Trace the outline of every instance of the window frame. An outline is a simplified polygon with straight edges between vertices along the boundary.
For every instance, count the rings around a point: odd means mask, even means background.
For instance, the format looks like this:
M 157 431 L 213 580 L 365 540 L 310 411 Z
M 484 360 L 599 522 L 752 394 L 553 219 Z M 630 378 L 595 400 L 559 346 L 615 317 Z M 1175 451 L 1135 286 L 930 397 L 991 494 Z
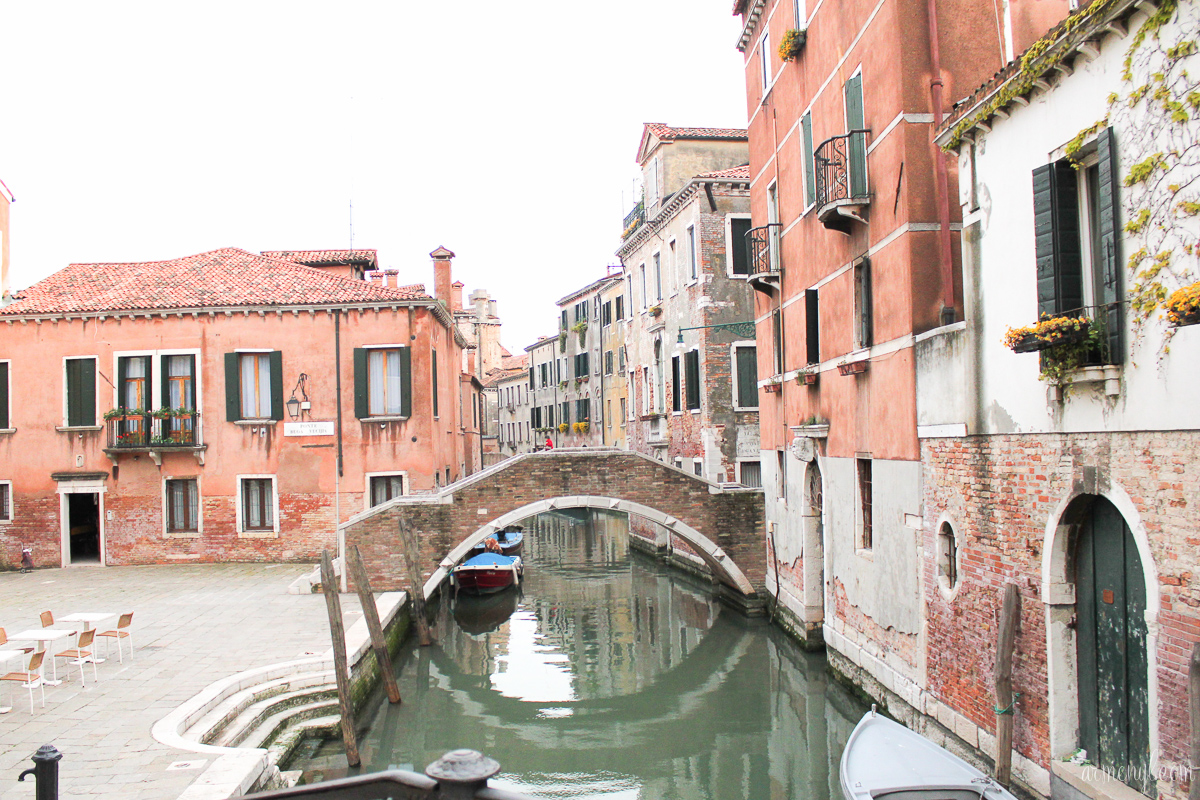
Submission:
M 367 405 L 367 420 L 406 419 L 411 415 L 411 348 L 401 344 L 362 345 L 360 349 L 366 351 L 366 373 L 364 377 Z M 374 413 L 371 408 L 371 357 L 375 352 L 394 353 L 400 362 L 400 378 L 402 382 L 399 391 L 401 395 L 398 399 L 399 410 L 394 413 L 386 410 L 382 413 Z M 436 387 L 437 376 L 436 359 L 436 349 L 431 349 L 431 379 Z M 433 400 L 434 418 L 438 418 L 438 403 L 435 390 Z M 409 415 L 404 414 L 405 396 L 407 390 L 409 397 Z M 405 357 L 402 352 L 407 350 L 408 370 L 409 375 L 405 376 Z M 384 355 L 384 369 L 386 374 L 388 358 Z
M 734 342 L 730 344 L 731 373 L 732 383 L 731 387 L 732 395 L 732 405 L 734 411 L 751 411 L 756 412 L 760 409 L 759 400 L 757 361 L 757 341 L 748 340 Z M 741 405 L 739 401 L 743 399 L 739 382 L 739 361 L 738 354 L 740 350 L 752 350 L 755 367 L 753 378 L 753 393 L 756 405 L 750 406 Z
M 815 206 L 817 201 L 815 175 L 815 148 L 812 123 L 812 111 L 808 108 L 801 117 L 801 128 L 800 143 L 802 152 L 805 199 L 805 204 L 802 215 L 808 214 Z
M 278 479 L 276 474 L 237 474 L 236 479 L 237 494 L 235 500 L 237 534 L 239 538 L 278 538 L 280 531 L 280 525 Z M 272 512 L 272 525 L 271 529 L 263 528 L 248 529 L 244 518 L 245 508 L 245 498 L 244 494 L 246 485 L 248 480 L 266 480 L 270 482 L 272 496 L 271 500 Z
M 856 537 L 855 548 L 858 553 L 870 554 L 874 550 L 874 526 L 873 459 L 868 456 L 859 455 L 855 457 L 856 467 L 855 473 L 856 479 L 855 489 L 856 505 L 855 521 Z
M 684 409 L 694 414 L 699 414 L 702 410 L 704 393 L 701 389 L 703 382 L 703 366 L 699 347 L 687 351 L 683 354 L 684 380 Z
M 0 434 L 16 432 L 12 422 L 13 415 L 12 406 L 13 395 L 12 390 L 12 359 L 0 359 Z
M 162 529 L 163 537 L 167 539 L 185 539 L 200 538 L 203 534 L 203 504 L 204 496 L 201 490 L 201 475 L 168 475 L 163 477 L 161 481 L 162 501 Z M 196 526 L 194 530 L 171 530 L 170 525 L 170 510 L 171 504 L 168 484 L 172 482 L 184 482 L 190 481 L 196 485 Z
M 751 272 L 750 260 L 745 239 L 745 235 L 753 226 L 751 213 L 730 213 L 725 216 L 724 226 L 726 247 L 726 276 L 731 279 L 738 280 L 747 280 Z M 744 221 L 748 223 L 746 230 L 742 235 L 740 244 L 737 240 L 734 229 L 734 220 Z M 737 253 L 741 253 L 746 272 L 735 272 L 735 257 Z
M 391 470 L 393 471 L 370 472 L 364 472 L 363 512 L 367 511 L 378 506 L 372 504 L 373 495 L 372 490 L 372 481 L 377 478 L 390 478 L 397 477 L 401 479 L 402 493 L 395 497 L 407 496 L 411 494 L 411 486 L 408 470 Z M 383 502 L 390 502 L 393 498 Z
M 737 457 L 735 461 L 737 483 L 748 488 L 763 488 L 762 479 L 762 464 L 761 457 Z M 758 483 L 753 485 L 745 483 L 744 476 L 744 467 L 749 464 L 757 465 L 758 471 Z
M 0 480 L 0 486 L 6 491 L 0 492 L 0 525 L 6 526 L 14 522 L 16 517 L 15 508 L 15 499 L 13 489 L 13 482 L 9 479 Z
M 766 25 L 757 45 L 759 52 L 759 72 L 762 85 L 760 95 L 761 99 L 764 103 L 772 87 L 772 79 L 770 57 L 770 28 Z
M 98 372 L 99 355 L 74 355 L 62 357 L 62 429 L 67 430 L 97 430 L 103 427 L 99 411 L 99 383 L 96 379 Z M 73 361 L 88 361 L 92 361 L 92 419 L 91 423 L 71 425 L 70 413 L 70 393 L 71 389 L 67 364 Z

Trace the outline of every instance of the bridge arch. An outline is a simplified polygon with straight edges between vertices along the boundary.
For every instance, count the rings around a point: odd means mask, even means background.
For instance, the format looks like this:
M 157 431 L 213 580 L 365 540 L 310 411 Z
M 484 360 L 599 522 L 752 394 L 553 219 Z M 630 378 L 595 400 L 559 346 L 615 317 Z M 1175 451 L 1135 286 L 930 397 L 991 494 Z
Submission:
M 448 553 L 423 587 L 424 596 L 429 599 L 449 576 L 451 570 L 481 541 L 507 526 L 541 513 L 563 509 L 584 508 L 640 515 L 660 525 L 686 542 L 718 579 L 745 595 L 755 594 L 754 585 L 719 545 L 683 521 L 643 504 L 626 499 L 603 496 L 576 496 L 541 499 L 503 514 L 475 531 Z
M 399 497 L 353 517 L 338 528 L 346 547 L 358 546 L 373 586 L 380 589 L 407 588 L 407 570 L 398 534 L 401 523 L 419 532 L 423 590 L 427 597 L 441 586 L 451 568 L 477 543 L 494 530 L 544 511 L 572 508 L 588 508 L 636 514 L 656 522 L 688 544 L 732 595 L 753 599 L 764 592 L 766 567 L 762 489 L 717 484 L 642 454 L 613 448 L 578 448 L 519 455 L 432 492 Z

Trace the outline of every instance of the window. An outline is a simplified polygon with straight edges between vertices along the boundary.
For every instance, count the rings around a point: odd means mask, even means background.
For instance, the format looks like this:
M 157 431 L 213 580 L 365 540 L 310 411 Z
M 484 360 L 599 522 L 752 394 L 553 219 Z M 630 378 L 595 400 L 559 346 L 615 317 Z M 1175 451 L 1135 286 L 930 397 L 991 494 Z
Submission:
M 734 345 L 734 356 L 736 373 L 735 396 L 735 407 L 742 409 L 758 409 L 757 366 L 757 358 L 756 345 Z
M 768 237 L 768 250 L 770 267 L 773 273 L 780 271 L 781 237 L 780 210 L 778 196 L 778 188 L 776 183 L 772 183 L 767 189 Z
M 820 364 L 819 312 L 819 297 L 817 289 L 806 289 L 805 294 L 806 346 L 806 364 Z
M 873 549 L 872 500 L 872 461 L 868 458 L 858 458 L 857 463 L 858 493 L 860 510 L 858 530 L 859 534 L 859 548 L 865 550 Z
M 654 408 L 656 412 L 661 413 L 665 410 L 665 372 L 663 360 L 663 348 L 661 339 L 656 339 L 654 343 L 654 367 L 656 380 L 654 390 L 655 397 Z
M 682 408 L 681 401 L 681 381 L 680 356 L 673 356 L 671 361 L 672 369 L 672 411 L 676 412 L 680 412 Z
M 611 350 L 606 350 L 603 355 L 604 363 L 604 375 L 612 375 L 614 366 L 613 351 Z
M 561 327 L 560 329 L 564 331 L 569 329 L 569 325 L 568 310 L 564 308 L 561 312 Z
M 553 405 L 546 406 L 546 422 L 548 428 L 553 428 L 556 426 L 555 419 L 555 409 Z
M 696 476 L 703 476 L 702 462 L 701 458 L 693 458 L 693 471 Z
M 405 494 L 404 487 L 404 474 L 392 474 L 390 475 L 373 475 L 369 477 L 369 484 L 370 506 L 375 507 Z
M 602 310 L 602 326 L 608 326 L 612 324 L 612 317 L 613 305 L 612 301 L 607 301 L 603 303 Z
M 574 306 L 574 322 L 587 321 L 587 301 L 586 300 L 578 302 Z
M 773 367 L 773 375 L 780 375 L 783 373 L 784 351 L 782 309 L 773 309 L 772 316 L 773 356 L 774 360 Z
M 10 394 L 9 369 L 10 361 L 0 361 L 0 430 L 11 429 L 9 398 Z
M 695 281 L 698 277 L 698 256 L 696 248 L 696 243 L 695 230 L 694 226 L 687 226 L 687 242 L 689 266 L 689 275 L 691 280 Z
M 589 373 L 589 352 L 583 352 L 574 356 L 575 377 L 586 377 Z
M 661 264 L 661 254 L 656 252 L 653 256 L 654 282 L 655 286 L 655 296 L 656 300 L 661 301 L 663 296 L 663 288 Z
M 794 27 L 798 29 L 803 29 L 807 26 L 805 0 L 793 0 L 793 13 Z
M 411 415 L 411 348 L 397 346 L 357 348 L 353 350 L 355 384 L 354 389 L 355 415 L 359 420 L 375 417 L 407 417 Z M 432 376 L 436 390 L 436 351 L 431 352 L 431 366 Z M 433 390 L 434 414 L 437 415 L 437 392 Z
M 11 481 L 0 481 L 0 521 L 11 521 L 14 516 L 13 508 L 12 487 Z
M 540 371 L 540 387 L 543 388 L 547 387 L 549 375 L 548 363 L 543 363 L 539 365 Z
M 667 266 L 671 284 L 671 291 L 675 292 L 682 281 L 678 278 L 678 271 L 681 267 L 681 263 L 678 258 L 676 240 L 672 239 L 668 245 L 669 260 Z
M 590 422 L 590 398 L 581 398 L 576 401 L 576 418 L 578 422 Z
M 806 112 L 803 116 L 801 121 L 804 167 L 804 177 L 806 206 L 812 206 L 816 201 L 814 149 L 811 112 Z
M 122 357 L 118 359 L 118 406 L 130 410 L 140 410 L 146 412 L 153 410 L 153 402 L 151 396 L 151 356 L 137 356 L 135 357 Z
M 278 509 L 275 488 L 275 476 L 262 475 L 239 476 L 238 530 L 244 534 L 278 533 Z
M 619 321 L 624 319 L 624 295 L 618 295 L 615 299 L 615 319 Z
M 648 299 L 649 297 L 645 263 L 639 266 L 639 273 L 641 285 L 641 297 L 642 301 L 641 305 L 644 310 L 649 306 Z
M 195 355 L 185 354 L 183 355 L 168 355 L 163 357 L 163 390 L 162 405 L 174 409 L 198 409 L 195 394 L 196 377 L 195 364 Z
M 431 386 L 432 414 L 435 419 L 439 417 L 439 403 L 440 387 L 438 375 L 438 361 L 436 349 L 431 349 Z M 411 363 L 408 366 L 408 374 L 405 380 L 405 386 L 410 385 L 411 379 Z M 402 415 L 409 416 L 411 411 L 411 407 Z M 404 352 L 409 353 L 406 349 Z
M 852 197 L 864 197 L 867 193 L 867 167 L 866 136 L 865 132 L 850 134 L 848 146 L 848 155 L 850 178 L 850 192 Z M 859 72 L 845 83 L 845 108 L 847 132 L 862 131 L 865 127 L 862 76 Z
M 762 484 L 761 475 L 761 465 L 759 461 L 756 460 L 752 461 L 743 461 L 737 462 L 739 476 L 738 481 L 741 485 L 752 488 L 761 488 Z
M 949 521 L 943 521 L 939 528 L 938 539 L 938 558 L 937 565 L 939 582 L 943 588 L 951 591 L 957 588 L 959 578 L 958 569 L 958 548 L 954 530 Z
M 686 353 L 684 358 L 685 366 L 686 400 L 686 406 L 688 410 L 699 410 L 701 405 L 699 350 L 693 350 Z
M 1112 128 L 1106 128 L 1079 154 L 1085 167 L 1077 172 L 1066 159 L 1037 168 L 1033 173 L 1038 316 L 1087 315 L 1103 326 L 1105 340 L 1099 351 L 1089 359 L 1093 363 L 1122 364 L 1124 354 L 1121 271 L 1117 217 L 1119 202 L 1117 164 Z
M 627 415 L 627 399 L 626 397 L 619 398 L 620 420 L 620 426 L 624 428 Z
M 759 41 L 759 55 L 760 75 L 762 87 L 761 95 L 765 99 L 771 83 L 770 40 L 769 29 L 765 29 L 763 34 Z
M 854 271 L 855 313 L 855 344 L 857 348 L 864 348 L 873 345 L 873 307 L 870 262 L 868 258 L 864 258 L 855 265 Z
M 534 407 L 530 409 L 530 424 L 533 429 L 538 429 L 542 428 L 541 413 L 541 407 Z
M 623 373 L 626 368 L 626 347 L 622 344 L 618 349 L 618 371 Z
M 227 419 L 231 421 L 269 419 L 279 420 L 283 418 L 282 375 L 282 356 L 281 351 L 227 352 L 225 364 Z
M 168 534 L 199 533 L 199 500 L 198 481 L 194 478 L 183 478 L 181 479 L 168 479 L 164 482 L 165 500 L 165 516 L 166 530 Z
M 779 502 L 786 503 L 787 495 L 787 458 L 786 453 L 782 450 L 776 450 L 777 461 L 776 468 L 776 496 Z
M 570 401 L 564 401 L 560 403 L 559 411 L 561 423 L 569 425 L 571 423 L 570 408 Z M 577 421 L 583 421 L 578 416 L 577 415 Z
M 65 418 L 67 427 L 81 427 L 94 426 L 96 422 L 96 360 L 93 356 L 83 358 L 70 358 L 65 360 Z
M 534 367 L 531 365 L 529 368 L 529 373 L 528 388 L 532 390 L 535 388 L 535 380 Z
M 730 233 L 727 251 L 730 255 L 731 275 L 748 275 L 750 271 L 748 246 L 746 236 L 751 227 L 751 219 L 746 217 L 735 217 L 730 219 Z
M 612 399 L 607 399 L 605 418 L 605 427 L 610 428 L 612 427 Z

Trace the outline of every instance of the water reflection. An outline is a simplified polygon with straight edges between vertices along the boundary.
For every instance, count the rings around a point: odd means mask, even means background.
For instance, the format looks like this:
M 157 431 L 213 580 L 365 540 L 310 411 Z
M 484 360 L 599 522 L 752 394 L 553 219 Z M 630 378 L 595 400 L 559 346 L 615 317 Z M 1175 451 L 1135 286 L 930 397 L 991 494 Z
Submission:
M 418 771 L 450 749 L 470 747 L 497 759 L 505 770 L 492 784 L 542 797 L 666 798 L 827 799 L 839 797 L 835 767 L 847 737 L 864 710 L 826 675 L 822 656 L 802 653 L 776 629 L 723 608 L 700 586 L 630 551 L 624 517 L 597 514 L 582 521 L 559 515 L 542 515 L 526 522 L 525 583 L 509 620 L 493 625 L 503 609 L 443 605 L 436 647 L 406 649 L 398 661 L 402 706 L 377 703 L 371 711 L 370 730 L 359 742 L 365 772 L 397 767 Z M 347 774 L 338 742 L 320 745 L 302 765 L 313 779 Z

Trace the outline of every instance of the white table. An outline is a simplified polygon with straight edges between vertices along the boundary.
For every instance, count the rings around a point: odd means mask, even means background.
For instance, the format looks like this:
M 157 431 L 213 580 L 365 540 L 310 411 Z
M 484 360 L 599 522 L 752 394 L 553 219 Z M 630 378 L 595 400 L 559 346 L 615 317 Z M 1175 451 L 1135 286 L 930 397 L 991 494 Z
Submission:
M 70 623 L 80 622 L 84 624 L 83 631 L 90 630 L 94 623 L 98 628 L 100 623 L 109 619 L 114 619 L 120 616 L 116 613 L 106 612 L 79 612 L 60 618 L 55 622 Z M 105 659 L 94 656 L 96 645 L 94 641 L 92 650 L 96 663 L 103 663 Z
M 34 641 L 38 643 L 38 650 L 45 651 L 51 657 L 52 679 L 44 681 L 46 684 L 56 686 L 62 682 L 57 679 L 56 670 L 56 663 L 53 657 L 53 653 L 49 651 L 49 645 L 55 641 L 74 635 L 77 631 L 71 630 L 62 630 L 50 628 L 26 630 L 10 637 L 10 641 Z M 42 673 L 44 677 L 44 661 L 43 663 Z
M 21 658 L 27 655 L 23 650 L 12 650 L 6 649 L 0 651 L 0 665 L 5 664 L 10 661 L 15 660 L 24 660 Z M 13 707 L 0 707 L 0 714 L 9 713 Z M 5 667 L 0 669 L 0 672 L 18 671 Z

